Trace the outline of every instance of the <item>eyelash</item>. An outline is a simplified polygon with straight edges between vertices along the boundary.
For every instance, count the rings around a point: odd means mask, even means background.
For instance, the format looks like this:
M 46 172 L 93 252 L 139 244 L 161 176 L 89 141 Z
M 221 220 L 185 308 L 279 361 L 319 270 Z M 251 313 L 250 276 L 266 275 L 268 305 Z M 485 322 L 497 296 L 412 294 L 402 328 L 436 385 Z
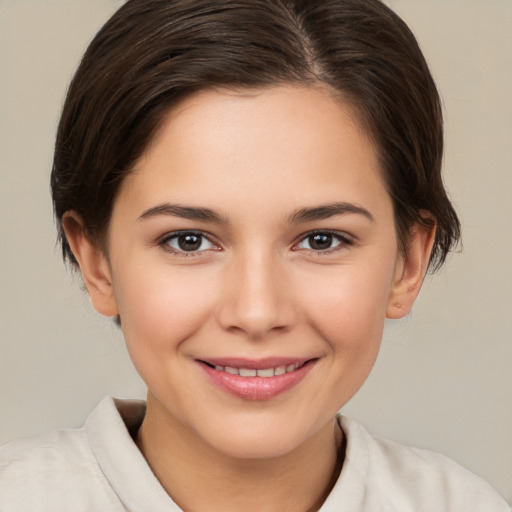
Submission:
M 168 234 L 159 241 L 159 245 L 166 251 L 174 255 L 181 257 L 195 257 L 200 255 L 206 251 L 213 250 L 217 251 L 221 249 L 203 232 L 197 231 L 179 231 Z M 199 250 L 188 251 L 172 247 L 169 243 L 174 240 L 178 240 L 182 236 L 188 236 L 196 236 L 201 240 L 200 247 L 206 241 L 212 246 L 211 248 Z
M 305 234 L 301 238 L 298 243 L 297 242 L 291 250 L 301 250 L 296 248 L 297 246 L 316 236 L 328 236 L 340 243 L 332 247 L 323 250 L 321 249 L 306 249 L 316 255 L 320 256 L 333 253 L 354 244 L 353 239 L 346 234 L 335 231 L 329 230 L 316 230 Z
M 158 243 L 164 250 L 174 255 L 181 257 L 196 257 L 207 251 L 217 251 L 222 250 L 204 232 L 198 231 L 177 231 L 169 234 L 163 237 Z M 295 243 L 291 250 L 297 251 L 301 250 L 298 246 L 316 236 L 329 236 L 334 240 L 338 241 L 338 244 L 323 250 L 319 249 L 316 250 L 312 248 L 306 250 L 310 251 L 314 254 L 319 256 L 332 253 L 354 244 L 353 240 L 345 234 L 336 231 L 326 230 L 316 230 L 305 234 L 300 238 L 299 242 Z M 186 251 L 188 250 L 174 248 L 170 244 L 171 241 L 178 240 L 182 236 L 195 236 L 200 239 L 199 250 Z M 205 240 L 212 246 L 206 249 L 200 249 Z

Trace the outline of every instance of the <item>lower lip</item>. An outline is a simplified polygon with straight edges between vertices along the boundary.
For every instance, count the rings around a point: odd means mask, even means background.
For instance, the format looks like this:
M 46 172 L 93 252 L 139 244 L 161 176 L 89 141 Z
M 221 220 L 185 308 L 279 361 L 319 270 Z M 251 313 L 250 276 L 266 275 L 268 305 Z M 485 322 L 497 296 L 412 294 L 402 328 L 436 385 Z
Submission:
M 290 389 L 302 381 L 315 364 L 317 360 L 311 360 L 296 370 L 282 375 L 270 377 L 242 377 L 238 375 L 231 375 L 226 372 L 217 370 L 203 363 L 199 363 L 203 370 L 214 385 L 227 392 L 242 399 L 258 401 L 269 400 Z

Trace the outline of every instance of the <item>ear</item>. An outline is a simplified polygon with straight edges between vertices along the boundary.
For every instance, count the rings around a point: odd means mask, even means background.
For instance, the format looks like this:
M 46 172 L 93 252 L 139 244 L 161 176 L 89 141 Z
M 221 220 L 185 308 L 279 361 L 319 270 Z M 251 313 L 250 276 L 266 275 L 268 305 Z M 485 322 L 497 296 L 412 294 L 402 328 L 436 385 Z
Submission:
M 394 319 L 401 318 L 409 313 L 420 290 L 427 270 L 428 264 L 434 241 L 436 229 L 435 225 L 428 227 L 417 224 L 412 227 L 407 253 L 399 258 L 395 271 L 394 282 L 389 296 L 386 313 L 387 318 Z
M 74 211 L 69 211 L 64 214 L 62 222 L 65 233 L 71 249 L 79 265 L 83 278 L 88 290 L 93 307 L 100 313 L 106 316 L 113 317 L 119 314 L 113 290 L 110 266 L 107 258 L 104 252 L 85 232 L 83 222 L 80 216 Z

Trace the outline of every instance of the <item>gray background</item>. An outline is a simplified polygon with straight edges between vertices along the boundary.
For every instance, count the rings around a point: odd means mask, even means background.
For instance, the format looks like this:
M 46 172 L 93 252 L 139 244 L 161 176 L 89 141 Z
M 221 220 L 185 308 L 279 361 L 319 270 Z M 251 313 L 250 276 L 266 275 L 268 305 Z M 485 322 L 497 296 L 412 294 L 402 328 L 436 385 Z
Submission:
M 490 481 L 512 503 L 512 13 L 511 0 L 395 0 L 389 3 L 406 19 L 420 41 L 442 93 L 446 111 L 446 182 L 463 221 L 464 252 L 452 256 L 440 275 L 428 279 L 412 314 L 406 319 L 388 324 L 381 354 L 372 376 L 344 412 L 362 421 L 372 432 L 402 442 L 441 451 Z M 79 426 L 103 394 L 142 398 L 145 389 L 128 360 L 121 336 L 110 322 L 93 312 L 78 280 L 65 270 L 55 245 L 48 182 L 55 128 L 65 88 L 88 41 L 120 2 L 111 0 L 0 0 L 0 442 L 64 426 Z

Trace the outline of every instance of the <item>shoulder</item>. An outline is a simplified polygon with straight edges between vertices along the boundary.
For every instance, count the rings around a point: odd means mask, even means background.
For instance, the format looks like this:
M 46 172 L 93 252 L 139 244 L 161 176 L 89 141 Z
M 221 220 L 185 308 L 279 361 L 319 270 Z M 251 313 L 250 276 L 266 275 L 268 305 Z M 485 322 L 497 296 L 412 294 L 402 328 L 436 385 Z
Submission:
M 69 475 L 69 469 L 88 471 L 94 471 L 95 465 L 92 455 L 88 446 L 86 434 L 83 430 L 59 430 L 31 438 L 14 441 L 0 448 L 0 468 L 1 482 L 5 483 L 5 479 L 11 475 L 15 476 L 19 473 L 27 475 L 33 473 L 38 475 L 38 480 L 43 481 L 51 475 L 65 474 Z
M 341 416 L 341 425 L 347 440 L 346 462 L 347 466 L 347 473 L 352 473 L 351 478 L 365 480 L 365 500 L 374 503 L 380 503 L 379 510 L 407 511 L 466 512 L 474 511 L 509 512 L 509 507 L 494 489 L 486 482 L 447 457 L 431 451 L 404 446 L 394 442 L 373 436 L 357 423 Z M 383 508 L 383 503 L 389 503 L 388 508 Z
M 99 505 L 108 510 L 125 510 L 117 505 L 119 501 L 105 477 L 90 446 L 87 429 L 64 429 L 27 439 L 16 440 L 0 448 L 0 510 L 7 512 L 22 511 L 41 512 L 63 510 L 62 506 L 69 506 L 68 510 L 79 511 L 91 510 Z
M 6 445 L 0 449 L 0 511 L 51 511 L 60 510 L 64 503 L 73 504 L 73 510 L 81 510 L 79 503 L 91 503 L 91 489 L 97 494 L 103 494 L 102 498 L 109 500 L 109 492 L 100 469 L 88 445 L 87 436 L 83 430 L 60 430 L 33 438 L 15 441 Z

